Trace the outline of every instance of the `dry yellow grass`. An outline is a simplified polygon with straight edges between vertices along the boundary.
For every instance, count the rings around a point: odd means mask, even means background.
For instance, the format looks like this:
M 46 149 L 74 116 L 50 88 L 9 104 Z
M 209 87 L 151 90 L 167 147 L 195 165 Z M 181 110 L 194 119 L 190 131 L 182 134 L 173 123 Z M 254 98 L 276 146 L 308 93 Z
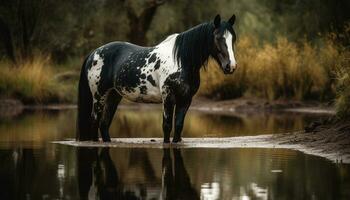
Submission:
M 321 45 L 317 47 L 312 45 L 306 41 L 300 44 L 288 41 L 285 37 L 278 37 L 275 44 L 265 43 L 259 45 L 259 42 L 251 37 L 247 36 L 242 38 L 238 41 L 236 53 L 239 67 L 233 75 L 225 76 L 213 60 L 209 62 L 208 70 L 202 72 L 202 86 L 200 90 L 200 95 L 213 96 L 217 98 L 229 98 L 243 96 L 251 96 L 272 99 L 285 98 L 298 100 L 311 99 L 323 100 L 330 97 L 334 96 L 335 90 L 334 75 L 333 73 L 336 66 L 342 59 L 341 52 L 338 46 L 329 39 L 325 39 Z
M 350 51 L 346 51 L 343 55 L 343 62 L 338 64 L 336 73 L 337 79 L 337 90 L 336 103 L 337 115 L 341 118 L 350 118 Z
M 50 57 L 46 56 L 39 55 L 30 60 L 23 61 L 16 65 L 14 65 L 5 61 L 1 63 L 0 68 L 0 76 L 2 77 L 0 80 L 0 92 L 2 96 L 9 97 L 16 97 L 28 102 L 44 103 L 49 102 L 68 101 L 72 94 L 71 90 L 73 86 L 69 86 L 66 84 L 60 83 L 55 77 L 55 72 L 50 61 Z

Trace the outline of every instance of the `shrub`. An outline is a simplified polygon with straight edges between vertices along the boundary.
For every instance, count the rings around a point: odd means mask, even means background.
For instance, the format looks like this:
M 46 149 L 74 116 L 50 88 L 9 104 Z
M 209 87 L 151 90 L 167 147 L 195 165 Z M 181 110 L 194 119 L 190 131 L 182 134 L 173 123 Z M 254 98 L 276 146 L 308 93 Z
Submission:
M 337 67 L 336 76 L 337 74 L 337 88 L 336 105 L 337 115 L 342 119 L 349 119 L 350 117 L 350 52 L 348 51 L 343 51 L 345 52 L 341 55 L 343 56 L 342 62 Z
M 222 73 L 215 61 L 210 61 L 207 70 L 203 70 L 202 75 L 202 86 L 199 94 L 201 95 L 223 99 L 245 96 L 251 96 L 265 98 L 270 100 L 275 99 L 282 98 L 298 100 L 312 99 L 317 100 L 327 100 L 335 96 L 334 69 L 341 58 L 341 54 L 338 47 L 331 40 L 325 39 L 319 47 L 312 45 L 306 41 L 299 44 L 289 41 L 283 37 L 278 37 L 275 44 L 266 43 L 260 44 L 251 37 L 247 36 L 240 39 L 237 45 L 237 59 L 239 66 L 234 74 L 226 76 Z
M 50 57 L 39 55 L 30 60 L 23 61 L 16 65 L 10 64 L 9 62 L 3 61 L 0 65 L 0 76 L 2 77 L 0 80 L 0 92 L 1 96 L 16 98 L 22 99 L 25 103 L 38 103 L 61 102 L 72 102 L 76 98 L 74 98 L 76 90 L 74 89 L 75 85 L 62 82 L 59 82 L 54 71 L 50 61 Z

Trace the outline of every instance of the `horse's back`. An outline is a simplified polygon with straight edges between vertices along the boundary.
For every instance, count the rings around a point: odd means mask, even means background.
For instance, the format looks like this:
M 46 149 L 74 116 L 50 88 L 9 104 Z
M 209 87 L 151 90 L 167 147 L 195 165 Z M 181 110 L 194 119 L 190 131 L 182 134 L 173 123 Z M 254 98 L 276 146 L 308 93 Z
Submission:
M 105 66 L 112 66 L 117 67 L 127 60 L 129 56 L 135 52 L 142 50 L 145 47 L 138 46 L 127 42 L 123 42 L 115 41 L 117 42 L 112 42 L 104 45 L 96 49 L 92 52 L 92 57 L 94 53 L 95 54 L 99 54 L 103 57 Z
M 125 42 L 111 42 L 100 47 L 96 49 L 91 52 L 87 59 L 84 67 L 87 74 L 89 84 L 91 92 L 94 96 L 97 94 L 102 95 L 108 90 L 113 87 L 114 83 L 113 76 L 114 78 L 115 71 L 118 71 L 119 63 L 124 62 L 122 61 L 138 47 Z
M 132 101 L 145 102 L 160 103 L 161 99 L 159 86 L 156 80 L 158 79 L 156 74 L 151 69 L 147 60 L 154 49 L 153 47 L 143 47 L 125 42 L 112 42 L 99 47 L 90 54 L 86 67 L 90 88 L 94 97 L 97 92 L 101 97 L 110 89 L 115 89 L 121 95 Z

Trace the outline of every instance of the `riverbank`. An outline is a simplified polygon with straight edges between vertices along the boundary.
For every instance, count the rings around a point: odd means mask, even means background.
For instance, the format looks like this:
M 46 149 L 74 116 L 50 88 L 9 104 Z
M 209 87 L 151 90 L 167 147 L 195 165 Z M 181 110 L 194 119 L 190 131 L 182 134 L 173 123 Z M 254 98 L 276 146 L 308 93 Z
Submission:
M 247 113 L 262 112 L 278 112 L 282 111 L 287 112 L 299 112 L 303 113 L 324 114 L 335 114 L 335 109 L 331 106 L 324 103 L 319 102 L 315 101 L 306 101 L 284 100 L 270 100 L 255 98 L 239 98 L 230 100 L 216 101 L 204 98 L 195 98 L 192 104 L 190 109 L 198 110 L 202 111 L 223 113 L 228 112 L 243 112 Z
M 307 131 L 302 130 L 298 132 L 268 135 L 234 137 L 184 138 L 184 142 L 172 146 L 183 148 L 283 148 L 301 151 L 305 153 L 324 157 L 335 162 L 350 163 L 350 122 L 345 121 L 329 122 L 315 122 L 306 128 Z M 335 111 L 332 107 L 315 102 L 279 101 L 265 101 L 257 99 L 239 99 L 223 101 L 211 101 L 207 99 L 196 98 L 193 103 L 190 109 L 202 112 L 215 113 L 222 115 L 233 115 L 238 113 L 275 112 L 307 113 L 327 115 L 334 116 Z M 112 143 L 90 142 L 76 142 L 72 140 L 57 142 L 63 144 L 77 146 L 90 146 L 94 147 L 107 146 L 113 147 L 158 148 L 163 148 L 162 138 L 115 138 Z M 153 109 L 161 109 L 161 106 L 152 104 L 151 105 L 145 104 L 124 103 L 119 107 L 122 109 L 138 109 L 142 110 Z
M 345 123 L 328 127 L 324 127 L 317 131 L 311 133 L 299 132 L 279 134 L 254 136 L 209 138 L 183 138 L 182 142 L 178 144 L 162 144 L 162 138 L 113 138 L 111 143 L 95 142 L 78 142 L 72 139 L 64 141 L 54 141 L 53 143 L 73 146 L 86 147 L 101 147 L 124 148 L 167 148 L 171 147 L 178 148 L 259 148 L 282 149 L 290 149 L 300 151 L 309 154 L 323 157 L 338 163 L 346 163 L 350 164 L 350 123 Z
M 341 162 L 350 163 L 350 122 L 342 122 L 322 123 L 316 122 L 307 127 L 307 133 L 303 131 L 298 132 L 269 135 L 235 137 L 211 138 L 185 138 L 183 143 L 175 146 L 190 148 L 200 147 L 205 148 L 287 148 L 302 151 L 306 153 L 325 157 L 336 162 Z M 287 112 L 294 113 L 308 113 L 333 116 L 335 112 L 334 108 L 317 102 L 308 102 L 286 101 L 279 100 L 277 101 L 269 101 L 258 99 L 251 99 L 241 98 L 232 100 L 220 101 L 216 101 L 200 98 L 195 98 L 190 109 L 196 111 L 206 113 L 213 113 L 221 115 L 229 115 L 261 113 Z M 1 101 L 0 112 L 2 117 L 10 116 L 14 117 L 19 115 L 25 110 L 53 110 L 76 109 L 76 105 L 23 105 L 18 101 L 10 100 Z M 161 138 L 155 138 L 153 143 L 150 138 L 130 138 L 128 139 L 115 139 L 113 143 L 109 144 L 95 143 L 77 143 L 73 141 L 67 141 L 62 143 L 73 145 L 82 145 L 122 147 L 163 147 Z M 161 110 L 161 105 L 157 104 L 138 104 L 127 102 L 122 102 L 119 108 L 123 109 L 150 110 L 157 109 Z
M 191 105 L 190 110 L 195 110 L 205 112 L 211 112 L 221 114 L 237 112 L 251 113 L 258 112 L 278 112 L 282 111 L 289 112 L 314 113 L 315 114 L 335 114 L 335 110 L 334 107 L 315 101 L 304 101 L 282 100 L 275 100 L 271 101 L 263 99 L 253 98 L 240 98 L 229 100 L 215 101 L 207 98 L 199 97 L 195 97 Z M 46 109 L 50 110 L 73 109 L 78 107 L 74 104 L 23 104 L 20 100 L 14 99 L 8 99 L 0 99 L 0 111 L 7 110 L 19 110 L 21 111 L 25 109 L 30 110 L 37 110 Z M 117 109 L 162 109 L 162 104 L 143 104 L 131 102 L 123 99 Z M 12 113 L 10 112 L 0 112 L 1 113 Z M 15 112 L 15 114 L 19 114 L 21 112 Z
M 336 162 L 350 163 L 350 121 L 342 121 L 340 122 L 330 122 L 326 123 L 316 122 L 307 127 L 307 131 L 302 130 L 298 132 L 269 135 L 234 137 L 212 138 L 184 138 L 184 142 L 172 146 L 183 148 L 283 148 L 297 150 L 309 154 L 320 156 Z M 213 101 L 201 98 L 196 98 L 191 106 L 191 110 L 221 114 L 247 113 L 262 112 L 299 112 L 306 113 L 334 115 L 335 111 L 333 107 L 315 102 L 281 101 L 283 100 L 271 101 L 266 101 L 259 99 L 251 99 L 241 98 L 232 100 L 220 101 Z M 112 143 L 88 142 L 62 141 L 58 143 L 76 146 L 99 146 L 122 147 L 136 147 L 159 148 L 164 147 L 162 143 L 162 138 L 115 138 Z M 123 103 L 120 108 L 123 109 L 161 109 L 160 105 L 147 105 L 143 104 Z

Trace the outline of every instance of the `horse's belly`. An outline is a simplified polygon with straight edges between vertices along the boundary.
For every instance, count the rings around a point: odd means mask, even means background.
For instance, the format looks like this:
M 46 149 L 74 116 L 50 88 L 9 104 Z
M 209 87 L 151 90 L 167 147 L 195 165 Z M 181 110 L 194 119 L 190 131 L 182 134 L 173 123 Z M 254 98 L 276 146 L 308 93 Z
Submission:
M 128 91 L 125 90 L 121 91 L 122 96 L 127 99 L 134 102 L 147 103 L 162 103 L 162 101 L 160 89 L 155 87 L 147 88 L 139 87 L 141 88 L 135 88 Z

